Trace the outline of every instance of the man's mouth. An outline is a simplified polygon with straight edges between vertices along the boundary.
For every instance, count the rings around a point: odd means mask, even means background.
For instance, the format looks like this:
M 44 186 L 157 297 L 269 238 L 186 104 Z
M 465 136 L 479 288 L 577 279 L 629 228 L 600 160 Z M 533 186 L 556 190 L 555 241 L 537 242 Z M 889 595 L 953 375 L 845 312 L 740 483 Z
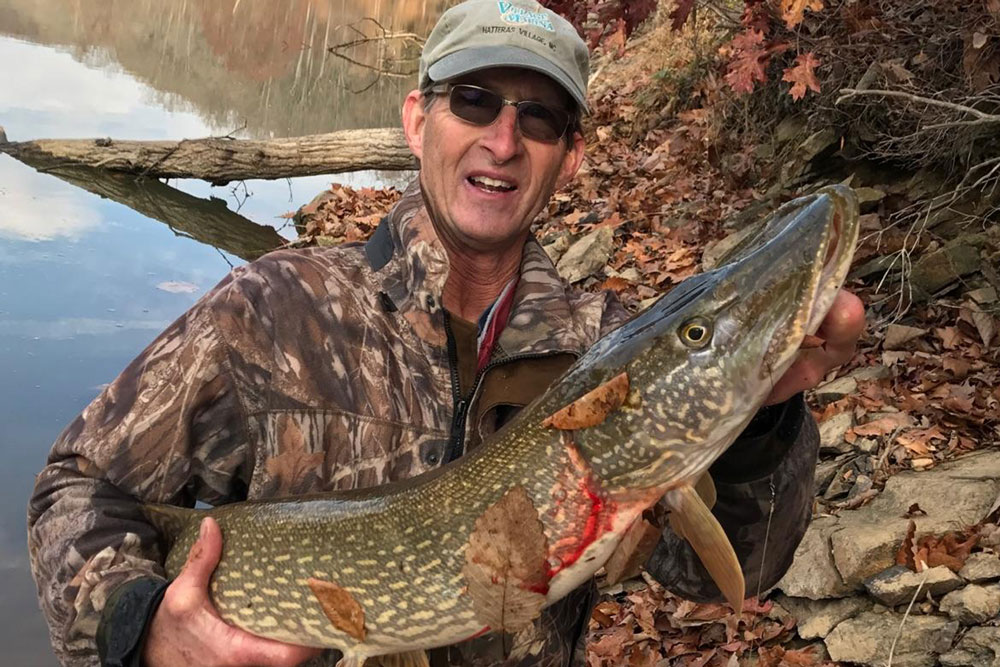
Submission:
M 500 192 L 510 192 L 516 189 L 517 186 L 513 183 L 499 179 L 496 179 L 484 176 L 470 176 L 467 180 L 473 186 L 485 191 L 493 193 Z

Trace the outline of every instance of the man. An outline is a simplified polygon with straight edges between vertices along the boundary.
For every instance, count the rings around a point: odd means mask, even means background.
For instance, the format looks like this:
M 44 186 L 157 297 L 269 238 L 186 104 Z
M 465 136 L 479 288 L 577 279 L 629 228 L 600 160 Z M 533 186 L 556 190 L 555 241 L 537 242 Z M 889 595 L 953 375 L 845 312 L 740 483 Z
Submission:
M 38 481 L 28 510 L 31 561 L 57 654 L 64 663 L 124 665 L 288 665 L 332 659 L 315 651 L 254 637 L 221 621 L 206 591 L 223 542 L 217 524 L 207 521 L 181 575 L 166 583 L 156 537 L 136 502 L 213 503 L 376 485 L 431 470 L 471 449 L 539 393 L 595 340 L 627 318 L 612 294 L 581 294 L 564 285 L 528 229 L 553 192 L 574 177 L 585 152 L 577 118 L 586 107 L 587 49 L 568 23 L 532 1 L 471 0 L 446 12 L 427 41 L 421 63 L 420 90 L 409 93 L 402 109 L 407 140 L 421 163 L 418 186 L 411 187 L 366 245 L 276 253 L 236 270 L 152 343 L 60 436 Z M 815 428 L 798 394 L 851 355 L 864 318 L 859 302 L 845 292 L 824 324 L 827 348 L 811 350 L 777 383 L 769 406 L 712 469 L 719 495 L 715 511 L 732 539 L 752 585 L 771 585 L 786 567 L 808 520 L 816 445 Z M 510 663 L 564 665 L 574 659 L 594 597 L 588 585 L 545 611 L 528 638 L 514 647 Z M 675 591 L 694 598 L 718 594 L 688 548 L 667 530 L 649 567 Z M 510 648 L 491 636 L 433 652 L 432 664 L 497 664 Z M 761 562 L 769 507 L 774 506 L 768 562 Z

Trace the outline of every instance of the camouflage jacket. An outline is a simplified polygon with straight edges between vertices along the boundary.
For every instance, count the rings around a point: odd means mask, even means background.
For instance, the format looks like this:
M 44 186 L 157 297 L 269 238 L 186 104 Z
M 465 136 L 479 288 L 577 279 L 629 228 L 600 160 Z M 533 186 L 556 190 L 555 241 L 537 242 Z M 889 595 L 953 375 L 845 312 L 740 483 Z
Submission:
M 156 535 L 137 509 L 139 500 L 192 506 L 196 500 L 210 504 L 369 486 L 413 476 L 441 465 L 493 430 L 511 410 L 527 402 L 597 338 L 627 319 L 626 312 L 611 294 L 589 294 L 568 289 L 537 242 L 527 241 L 511 314 L 469 404 L 457 405 L 441 296 L 449 263 L 423 208 L 418 186 L 407 191 L 369 244 L 273 253 L 234 271 L 156 339 L 60 434 L 36 483 L 28 511 L 30 560 L 57 657 L 66 665 L 97 665 L 95 640 L 106 604 L 130 583 L 164 578 Z M 815 447 L 800 417 L 771 420 L 786 430 L 774 445 L 774 426 L 730 450 L 761 461 L 756 481 L 739 474 L 717 484 L 719 513 L 754 581 L 771 501 L 781 522 L 770 530 L 781 539 L 769 547 L 769 583 L 785 569 L 807 522 Z M 546 611 L 531 637 L 515 651 L 523 664 L 568 664 L 586 623 L 594 592 L 589 586 Z M 654 567 L 674 589 L 696 598 L 718 595 L 690 551 L 667 531 Z M 493 664 L 504 647 L 489 636 L 436 654 L 434 664 Z

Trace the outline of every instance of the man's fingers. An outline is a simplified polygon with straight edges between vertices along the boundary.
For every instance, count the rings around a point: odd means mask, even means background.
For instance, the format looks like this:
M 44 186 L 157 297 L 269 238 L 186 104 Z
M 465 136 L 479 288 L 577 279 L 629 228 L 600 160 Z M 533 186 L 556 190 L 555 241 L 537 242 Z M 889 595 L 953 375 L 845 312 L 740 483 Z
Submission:
M 860 298 L 848 291 L 842 289 L 836 297 L 818 331 L 818 335 L 826 340 L 828 344 L 837 347 L 849 346 L 853 348 L 865 327 L 865 317 L 864 306 Z
M 177 579 L 178 582 L 183 581 L 185 585 L 202 590 L 207 591 L 210 580 L 221 556 L 222 546 L 222 537 L 220 528 L 214 519 L 206 518 L 201 521 L 199 538 L 192 547 L 189 553 L 187 561 Z

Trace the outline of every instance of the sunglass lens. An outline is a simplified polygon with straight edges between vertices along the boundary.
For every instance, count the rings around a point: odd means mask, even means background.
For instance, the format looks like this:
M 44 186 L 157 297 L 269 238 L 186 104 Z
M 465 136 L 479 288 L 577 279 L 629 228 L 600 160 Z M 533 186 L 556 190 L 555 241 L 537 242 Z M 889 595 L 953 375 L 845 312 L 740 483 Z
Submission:
M 520 128 L 525 135 L 540 141 L 553 142 L 559 139 L 564 134 L 568 121 L 567 117 L 557 111 L 538 103 L 530 102 L 522 102 L 518 107 L 518 120 Z
M 466 121 L 479 125 L 487 125 L 493 122 L 501 109 L 503 102 L 500 96 L 490 91 L 473 86 L 457 85 L 451 88 L 450 103 L 450 109 L 452 113 Z

